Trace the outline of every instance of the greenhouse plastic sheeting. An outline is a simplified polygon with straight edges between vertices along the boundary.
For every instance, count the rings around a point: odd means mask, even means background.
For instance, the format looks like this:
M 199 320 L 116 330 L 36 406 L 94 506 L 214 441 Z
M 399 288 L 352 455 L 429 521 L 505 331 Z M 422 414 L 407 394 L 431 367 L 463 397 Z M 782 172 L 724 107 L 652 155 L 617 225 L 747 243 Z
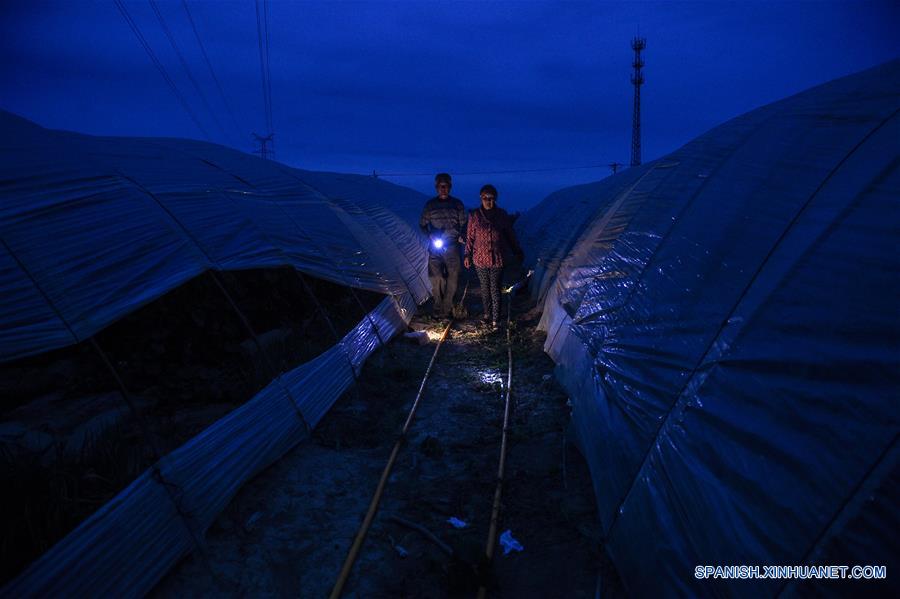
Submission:
M 336 345 L 313 360 L 279 376 L 247 402 L 162 459 L 35 562 L 0 592 L 4 596 L 141 596 L 178 560 L 197 546 L 200 538 L 241 485 L 304 438 L 357 376 L 365 359 L 406 326 L 419 304 L 428 299 L 427 248 L 415 225 L 425 197 L 417 192 L 369 177 L 301 171 L 209 144 L 184 140 L 101 138 L 43 129 L 11 114 L 0 112 L 0 153 L 0 361 L 8 361 L 85 340 L 104 327 L 205 271 L 288 266 L 336 283 L 389 295 Z
M 180 558 L 196 548 L 196 542 L 246 481 L 283 455 L 306 436 L 337 398 L 353 384 L 356 371 L 379 344 L 405 329 L 417 305 L 408 295 L 386 298 L 335 346 L 310 362 L 280 376 L 249 401 L 228 414 L 181 447 L 161 459 L 154 468 L 146 472 L 42 556 L 0 592 L 4 596 L 92 596 L 137 597 L 145 595 Z
M 559 191 L 521 223 L 523 239 L 544 239 L 537 256 L 551 266 L 541 273 L 547 348 L 573 401 L 573 428 L 591 471 L 607 547 L 629 593 L 639 596 L 763 596 L 837 592 L 848 588 L 834 581 L 748 580 L 697 580 L 693 569 L 699 565 L 887 565 L 888 581 L 863 583 L 872 591 L 894 585 L 900 566 L 900 446 L 900 252 L 900 60 L 826 84 L 728 121 L 660 160 L 628 170 L 594 185 Z M 565 211 L 582 202 L 585 223 L 573 227 Z
M 185 140 L 102 138 L 44 129 L 12 114 L 0 111 L 0 322 L 0 361 L 7 361 L 85 340 L 107 325 L 209 269 L 230 270 L 289 265 L 324 280 L 392 295 L 409 294 L 420 304 L 428 298 L 427 251 L 415 224 L 426 197 L 417 192 L 370 177 L 305 172 L 211 144 Z

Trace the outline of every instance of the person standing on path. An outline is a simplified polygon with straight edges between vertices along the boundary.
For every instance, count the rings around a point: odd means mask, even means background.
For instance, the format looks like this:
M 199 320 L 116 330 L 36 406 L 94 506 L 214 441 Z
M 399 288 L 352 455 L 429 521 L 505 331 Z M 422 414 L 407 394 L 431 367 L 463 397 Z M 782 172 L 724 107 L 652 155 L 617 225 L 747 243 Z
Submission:
M 435 187 L 437 196 L 427 201 L 422 212 L 419 225 L 421 229 L 429 238 L 429 257 L 428 268 L 434 301 L 432 314 L 434 318 L 447 318 L 451 313 L 460 270 L 460 245 L 465 241 L 463 237 L 466 225 L 466 211 L 462 201 L 450 195 L 452 184 L 451 176 L 446 173 L 440 173 L 435 176 Z
M 505 210 L 496 206 L 498 192 L 492 184 L 485 184 L 480 191 L 481 206 L 470 213 L 466 237 L 464 265 L 468 269 L 474 264 L 480 283 L 485 322 L 491 322 L 494 329 L 497 328 L 500 315 L 500 285 L 504 264 L 504 249 L 508 248 L 521 263 L 524 254 L 515 235 L 512 219 Z

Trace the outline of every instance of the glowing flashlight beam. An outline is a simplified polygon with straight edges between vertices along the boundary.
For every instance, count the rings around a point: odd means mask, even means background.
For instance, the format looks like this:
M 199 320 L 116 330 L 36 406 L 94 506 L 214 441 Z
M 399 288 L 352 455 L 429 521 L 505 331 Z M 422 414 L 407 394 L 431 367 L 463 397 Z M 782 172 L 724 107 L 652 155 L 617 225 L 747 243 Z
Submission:
M 534 272 L 533 270 L 529 270 L 524 278 L 512 285 L 508 287 L 501 290 L 503 294 L 508 294 L 522 287 L 528 279 L 532 276 Z
M 444 243 L 442 239 L 438 238 L 433 241 L 433 244 L 435 248 L 439 249 L 443 247 Z

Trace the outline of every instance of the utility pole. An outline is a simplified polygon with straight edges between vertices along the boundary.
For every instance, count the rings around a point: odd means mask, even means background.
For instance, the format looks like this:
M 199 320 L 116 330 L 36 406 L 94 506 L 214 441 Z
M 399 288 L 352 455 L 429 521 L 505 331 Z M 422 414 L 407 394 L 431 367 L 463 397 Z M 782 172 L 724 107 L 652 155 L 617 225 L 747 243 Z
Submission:
M 266 136 L 261 136 L 257 133 L 253 133 L 253 136 L 260 145 L 260 149 L 256 151 L 262 159 L 267 160 L 274 156 L 274 150 L 268 146 L 273 142 L 274 133 L 270 133 Z
M 640 87 L 644 82 L 642 70 L 644 63 L 640 52 L 646 48 L 646 38 L 634 37 L 631 42 L 631 46 L 634 51 L 633 73 L 631 79 L 634 86 L 633 125 L 631 155 L 631 166 L 636 166 L 641 164 L 641 141 L 640 118 Z

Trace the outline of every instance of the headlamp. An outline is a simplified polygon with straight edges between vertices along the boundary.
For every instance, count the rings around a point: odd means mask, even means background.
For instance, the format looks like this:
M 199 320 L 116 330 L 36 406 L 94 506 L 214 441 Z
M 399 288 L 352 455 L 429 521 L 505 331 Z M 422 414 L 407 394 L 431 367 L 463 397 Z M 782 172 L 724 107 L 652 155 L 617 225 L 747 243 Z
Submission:
M 438 249 L 440 249 L 444 246 L 444 242 L 442 238 L 437 238 L 433 240 L 433 246 Z

